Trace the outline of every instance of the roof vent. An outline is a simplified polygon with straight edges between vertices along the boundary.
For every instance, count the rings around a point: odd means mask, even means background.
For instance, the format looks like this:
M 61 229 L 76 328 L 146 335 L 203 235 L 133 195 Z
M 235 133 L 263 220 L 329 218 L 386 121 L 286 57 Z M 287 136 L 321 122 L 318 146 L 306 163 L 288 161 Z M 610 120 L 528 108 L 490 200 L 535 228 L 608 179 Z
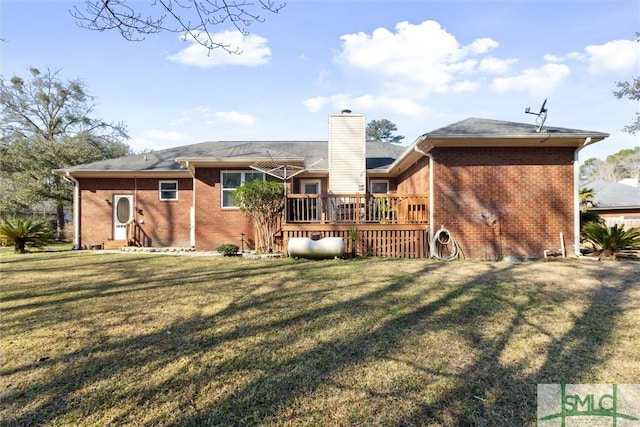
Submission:
M 353 111 L 349 109 L 344 109 L 340 112 L 343 114 L 349 114 Z

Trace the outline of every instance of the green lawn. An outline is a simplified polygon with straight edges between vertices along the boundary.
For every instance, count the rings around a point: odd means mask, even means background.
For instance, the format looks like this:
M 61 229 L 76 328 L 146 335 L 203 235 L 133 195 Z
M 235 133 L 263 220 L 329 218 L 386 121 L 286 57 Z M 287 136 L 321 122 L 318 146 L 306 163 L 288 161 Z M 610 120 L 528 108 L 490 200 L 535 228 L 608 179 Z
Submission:
M 526 263 L 438 262 L 423 260 L 365 259 L 308 262 L 289 259 L 254 260 L 233 258 L 58 251 L 16 255 L 5 249 L 0 255 L 2 273 L 1 290 L 0 424 L 4 426 L 50 425 L 63 426 L 146 425 L 171 426 L 252 426 L 536 426 L 536 384 L 541 383 L 640 383 L 640 262 L 555 260 Z

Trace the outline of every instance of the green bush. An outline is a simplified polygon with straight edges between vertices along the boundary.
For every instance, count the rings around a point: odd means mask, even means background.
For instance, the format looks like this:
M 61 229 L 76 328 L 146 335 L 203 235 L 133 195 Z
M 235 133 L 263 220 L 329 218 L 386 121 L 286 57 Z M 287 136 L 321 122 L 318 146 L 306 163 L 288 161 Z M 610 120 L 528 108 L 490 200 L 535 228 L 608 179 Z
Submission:
M 260 252 L 269 253 L 273 252 L 275 231 L 276 223 L 284 208 L 285 199 L 284 194 L 284 187 L 282 183 L 272 181 L 252 180 L 244 183 L 233 192 L 233 198 L 234 202 L 241 212 L 245 213 L 253 218 L 257 233 L 256 251 Z
M 624 226 L 615 225 L 611 227 L 595 222 L 588 222 L 583 226 L 582 231 L 585 240 L 593 245 L 595 250 L 601 255 L 615 259 L 620 252 L 626 250 L 633 250 L 640 249 L 640 228 L 631 228 L 628 230 L 624 230 Z
M 232 256 L 237 254 L 239 249 L 238 245 L 232 244 L 223 244 L 219 246 L 216 248 L 217 252 L 221 253 L 225 256 Z
M 598 214 L 591 212 L 580 212 L 580 223 L 581 229 L 586 224 L 590 222 L 595 222 L 600 224 L 604 224 L 604 219 L 601 218 Z
M 53 238 L 53 232 L 46 221 L 42 221 L 20 218 L 15 220 L 5 220 L 4 224 L 0 227 L 0 238 L 6 239 L 7 243 L 14 245 L 16 253 L 26 253 L 26 246 L 29 245 L 35 248 L 41 248 L 52 242 Z

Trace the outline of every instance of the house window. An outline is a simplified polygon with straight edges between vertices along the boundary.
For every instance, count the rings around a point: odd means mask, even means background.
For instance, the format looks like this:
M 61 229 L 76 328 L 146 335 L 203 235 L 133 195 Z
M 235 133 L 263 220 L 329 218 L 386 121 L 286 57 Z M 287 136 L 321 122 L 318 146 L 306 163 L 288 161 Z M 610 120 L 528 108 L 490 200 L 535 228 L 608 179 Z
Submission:
M 178 200 L 178 181 L 159 181 L 159 196 L 160 200 Z
M 387 180 L 371 180 L 370 183 L 370 192 L 373 194 L 385 194 L 389 192 L 389 181 Z
M 252 171 L 224 171 L 221 173 L 222 201 L 222 208 L 231 208 L 235 207 L 233 199 L 233 193 L 236 189 L 238 187 L 244 183 L 254 180 L 264 180 L 264 173 Z

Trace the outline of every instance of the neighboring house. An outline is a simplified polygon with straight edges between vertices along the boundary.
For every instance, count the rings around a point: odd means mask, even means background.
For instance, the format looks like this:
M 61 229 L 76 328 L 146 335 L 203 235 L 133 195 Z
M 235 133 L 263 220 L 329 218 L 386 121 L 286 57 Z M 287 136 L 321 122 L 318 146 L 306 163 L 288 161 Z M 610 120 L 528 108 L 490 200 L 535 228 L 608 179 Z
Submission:
M 616 224 L 623 225 L 627 228 L 634 227 L 640 227 L 640 188 L 636 186 L 632 186 L 620 183 L 597 180 L 580 185 L 584 189 L 592 189 L 594 193 L 592 199 L 587 205 L 587 211 L 599 215 L 609 227 Z
M 578 150 L 608 137 L 607 133 L 548 127 L 484 119 L 470 118 L 419 136 L 409 147 L 365 141 L 365 115 L 346 112 L 329 115 L 329 141 L 296 141 L 208 142 L 55 170 L 74 184 L 74 216 L 75 244 L 79 249 L 100 245 L 115 247 L 130 245 L 161 247 L 187 247 L 208 252 L 225 243 L 243 243 L 248 250 L 256 246 L 252 221 L 233 205 L 232 191 L 248 179 L 271 179 L 286 182 L 286 209 L 278 228 L 280 249 L 286 250 L 288 238 L 316 234 L 344 237 L 348 251 L 353 244 L 356 253 L 379 256 L 428 257 L 431 236 L 444 226 L 458 243 L 463 258 L 500 259 L 505 256 L 542 256 L 545 249 L 560 249 L 562 235 L 569 253 L 579 247 Z

